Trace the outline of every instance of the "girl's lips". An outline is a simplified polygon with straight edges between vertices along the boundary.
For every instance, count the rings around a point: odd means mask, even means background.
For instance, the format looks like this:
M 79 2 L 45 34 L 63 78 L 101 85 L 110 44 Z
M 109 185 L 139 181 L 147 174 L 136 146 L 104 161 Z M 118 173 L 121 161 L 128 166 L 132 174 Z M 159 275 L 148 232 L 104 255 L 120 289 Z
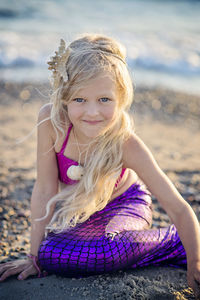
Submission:
M 89 124 L 97 124 L 101 122 L 102 121 L 93 121 L 85 120 L 83 121 Z

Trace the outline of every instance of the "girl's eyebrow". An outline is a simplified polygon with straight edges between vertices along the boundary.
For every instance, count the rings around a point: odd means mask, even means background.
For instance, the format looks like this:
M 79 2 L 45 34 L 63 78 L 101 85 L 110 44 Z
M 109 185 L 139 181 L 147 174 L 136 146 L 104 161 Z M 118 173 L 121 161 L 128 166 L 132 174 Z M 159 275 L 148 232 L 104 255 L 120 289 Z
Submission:
M 108 92 L 104 92 L 104 93 L 98 95 L 97 97 L 98 99 L 101 98 L 115 98 L 116 97 L 114 93 L 110 92 L 112 93 Z M 73 98 L 75 99 L 76 98 L 80 98 L 87 99 L 88 97 L 81 94 L 79 95 L 77 95 Z

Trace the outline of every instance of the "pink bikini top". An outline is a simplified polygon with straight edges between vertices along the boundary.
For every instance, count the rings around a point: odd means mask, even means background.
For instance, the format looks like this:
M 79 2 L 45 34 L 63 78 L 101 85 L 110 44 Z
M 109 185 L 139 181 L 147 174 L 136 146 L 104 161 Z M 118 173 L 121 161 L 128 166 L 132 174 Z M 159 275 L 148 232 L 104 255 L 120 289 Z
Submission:
M 78 162 L 71 159 L 65 156 L 64 153 L 69 137 L 73 125 L 71 124 L 69 127 L 67 134 L 60 151 L 56 153 L 58 167 L 59 173 L 59 180 L 64 183 L 70 185 L 77 183 L 79 181 L 70 179 L 67 175 L 67 171 L 70 166 L 74 165 L 78 165 Z M 116 188 L 121 180 L 124 174 L 126 169 L 124 167 L 119 177 L 116 182 L 115 187 Z

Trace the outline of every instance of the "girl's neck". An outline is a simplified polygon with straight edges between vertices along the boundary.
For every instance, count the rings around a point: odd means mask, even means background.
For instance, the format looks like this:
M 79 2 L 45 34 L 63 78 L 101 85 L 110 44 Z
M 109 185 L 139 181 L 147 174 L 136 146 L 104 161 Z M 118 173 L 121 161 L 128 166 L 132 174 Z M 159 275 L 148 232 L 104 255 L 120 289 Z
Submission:
M 94 150 L 94 139 L 83 139 L 83 136 L 79 131 L 79 135 L 78 136 L 77 132 L 74 127 L 72 127 L 73 137 L 74 142 L 76 145 L 78 149 L 79 155 L 79 164 L 81 160 L 85 159 L 86 162 L 89 152 L 90 154 L 93 148 Z
M 75 138 L 81 148 L 85 148 L 89 146 L 94 142 L 94 138 L 86 136 L 81 132 L 79 130 L 75 129 L 74 125 L 72 128 L 74 135 Z

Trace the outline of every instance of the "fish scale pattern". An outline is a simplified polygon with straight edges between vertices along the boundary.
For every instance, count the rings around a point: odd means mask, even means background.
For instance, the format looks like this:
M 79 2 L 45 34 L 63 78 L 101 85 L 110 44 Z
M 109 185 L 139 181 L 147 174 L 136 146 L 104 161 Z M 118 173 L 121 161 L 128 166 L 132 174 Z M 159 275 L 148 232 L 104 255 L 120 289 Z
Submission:
M 95 212 L 89 219 L 75 227 L 59 233 L 50 232 L 40 245 L 38 253 L 38 257 L 41 267 L 49 273 L 58 274 L 62 276 L 73 276 L 77 277 L 86 275 L 99 274 L 107 272 L 111 272 L 122 269 L 128 269 L 147 266 L 169 266 L 186 268 L 186 254 L 175 227 L 173 224 L 165 228 L 150 229 L 152 221 L 152 209 L 151 196 L 145 186 L 140 182 L 136 182 L 125 192 L 111 201 L 107 205 L 103 210 Z

